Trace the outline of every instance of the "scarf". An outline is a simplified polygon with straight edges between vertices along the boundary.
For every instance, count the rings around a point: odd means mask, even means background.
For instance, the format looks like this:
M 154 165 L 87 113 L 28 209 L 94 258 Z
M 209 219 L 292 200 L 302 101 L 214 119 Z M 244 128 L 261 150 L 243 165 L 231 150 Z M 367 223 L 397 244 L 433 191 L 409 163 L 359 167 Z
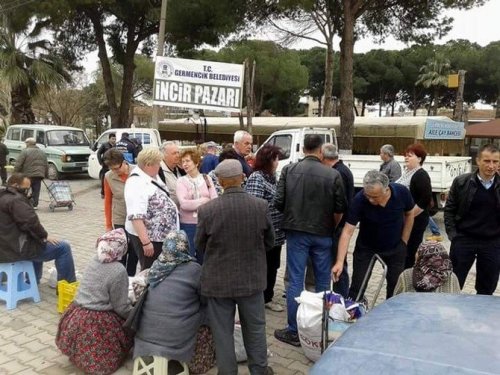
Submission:
M 187 236 L 185 232 L 181 230 L 174 231 L 169 231 L 163 244 L 162 252 L 154 262 L 148 274 L 148 282 L 153 289 L 155 287 L 160 283 L 171 274 L 171 273 L 178 265 L 192 261 L 196 259 L 189 255 L 189 244 Z
M 420 245 L 417 251 L 417 259 L 413 269 L 412 280 L 414 288 L 419 292 L 432 292 L 446 282 L 452 273 L 452 264 L 448 254 L 442 244 L 438 242 L 432 241 L 423 243 Z
M 406 169 L 405 171 L 400 178 L 396 181 L 395 182 L 404 186 L 408 188 L 409 189 L 412 177 L 421 167 L 422 166 L 419 166 L 411 170 Z
M 118 229 L 112 230 L 104 234 L 98 238 L 96 243 L 97 255 L 97 259 L 102 263 L 110 263 L 118 260 L 122 258 L 127 251 L 127 237 L 123 228 Z

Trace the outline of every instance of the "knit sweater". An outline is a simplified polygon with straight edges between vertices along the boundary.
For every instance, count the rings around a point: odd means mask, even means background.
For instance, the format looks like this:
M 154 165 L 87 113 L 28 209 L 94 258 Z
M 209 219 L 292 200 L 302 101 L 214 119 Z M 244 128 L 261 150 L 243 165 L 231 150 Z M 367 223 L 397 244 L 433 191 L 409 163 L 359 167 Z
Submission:
M 412 278 L 413 276 L 413 268 L 409 268 L 411 269 L 407 269 L 400 274 L 397 284 L 394 291 L 394 295 L 402 293 L 413 292 L 417 292 L 414 287 Z M 445 282 L 433 292 L 438 293 L 442 293 L 459 294 L 461 290 L 459 284 L 457 277 L 453 272 Z
M 132 307 L 128 299 L 128 276 L 126 270 L 120 262 L 103 263 L 99 262 L 96 255 L 91 260 L 86 269 L 83 278 L 80 283 L 79 289 L 75 301 L 79 305 L 90 310 L 101 311 L 114 311 L 123 318 L 127 317 Z

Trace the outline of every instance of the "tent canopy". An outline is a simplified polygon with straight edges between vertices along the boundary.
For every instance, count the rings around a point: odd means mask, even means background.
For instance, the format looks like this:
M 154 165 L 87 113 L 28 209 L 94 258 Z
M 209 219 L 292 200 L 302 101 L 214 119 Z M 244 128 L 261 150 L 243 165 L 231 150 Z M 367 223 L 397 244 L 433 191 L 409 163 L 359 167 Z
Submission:
M 466 127 L 466 137 L 473 138 L 500 138 L 500 118 L 498 118 L 487 122 L 475 124 L 470 126 Z

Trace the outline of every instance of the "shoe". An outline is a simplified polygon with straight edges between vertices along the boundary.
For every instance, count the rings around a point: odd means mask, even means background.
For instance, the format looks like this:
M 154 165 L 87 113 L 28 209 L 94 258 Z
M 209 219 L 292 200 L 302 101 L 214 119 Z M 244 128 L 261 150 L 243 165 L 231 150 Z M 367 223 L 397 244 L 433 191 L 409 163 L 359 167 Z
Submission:
M 284 310 L 283 306 L 278 303 L 276 303 L 272 301 L 269 302 L 265 304 L 265 308 L 266 308 L 272 311 L 276 312 L 280 312 L 284 311 Z
M 34 211 L 35 210 L 38 210 L 38 207 L 37 206 L 33 206 Z
M 301 346 L 299 338 L 297 333 L 293 333 L 289 331 L 289 330 L 285 328 L 286 329 L 281 329 L 275 330 L 274 335 L 276 339 L 280 341 L 294 346 L 299 347 Z
M 426 237 L 426 241 L 432 241 L 441 242 L 443 240 L 443 236 L 439 235 L 437 235 L 433 234 L 433 235 Z

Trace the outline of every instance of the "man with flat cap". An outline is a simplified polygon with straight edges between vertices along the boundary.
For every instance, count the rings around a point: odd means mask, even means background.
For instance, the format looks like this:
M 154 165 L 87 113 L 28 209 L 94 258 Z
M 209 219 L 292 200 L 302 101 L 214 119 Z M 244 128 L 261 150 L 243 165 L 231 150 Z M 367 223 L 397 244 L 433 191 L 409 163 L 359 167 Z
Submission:
M 268 202 L 245 192 L 241 187 L 244 177 L 242 166 L 238 160 L 229 159 L 223 161 L 215 168 L 215 172 L 224 191 L 223 195 L 199 207 L 195 243 L 198 250 L 204 252 L 204 262 L 201 275 L 201 294 L 207 298 L 208 312 L 216 348 L 216 360 L 219 374 L 238 374 L 233 338 L 235 310 L 237 305 L 242 328 L 243 338 L 247 354 L 250 374 L 273 374 L 272 369 L 267 366 L 267 350 L 265 324 L 265 312 L 263 294 L 267 284 L 266 254 L 274 245 L 274 231 L 268 212 Z
M 217 145 L 215 142 L 211 141 L 205 144 L 206 152 L 201 163 L 200 170 L 201 173 L 206 174 L 210 173 L 211 171 L 215 169 L 219 162 L 219 158 L 216 154 L 217 150 Z

